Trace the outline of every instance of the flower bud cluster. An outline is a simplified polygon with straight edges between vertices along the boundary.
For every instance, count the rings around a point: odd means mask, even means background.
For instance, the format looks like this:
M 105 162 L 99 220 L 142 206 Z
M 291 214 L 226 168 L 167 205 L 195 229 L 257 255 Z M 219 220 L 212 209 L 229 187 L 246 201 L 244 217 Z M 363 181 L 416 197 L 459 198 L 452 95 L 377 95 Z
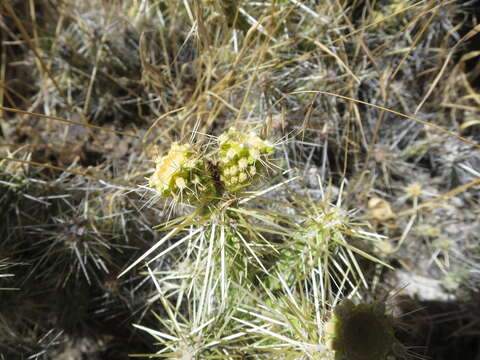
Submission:
M 156 166 L 155 171 L 149 180 L 150 187 L 155 188 L 162 197 L 172 197 L 188 203 L 196 203 L 225 195 L 218 192 L 225 192 L 234 193 L 252 184 L 267 165 L 267 156 L 274 152 L 274 148 L 271 144 L 252 133 L 246 134 L 234 129 L 230 129 L 218 138 L 218 147 L 209 155 L 200 152 L 191 145 L 173 143 L 167 155 L 155 159 Z

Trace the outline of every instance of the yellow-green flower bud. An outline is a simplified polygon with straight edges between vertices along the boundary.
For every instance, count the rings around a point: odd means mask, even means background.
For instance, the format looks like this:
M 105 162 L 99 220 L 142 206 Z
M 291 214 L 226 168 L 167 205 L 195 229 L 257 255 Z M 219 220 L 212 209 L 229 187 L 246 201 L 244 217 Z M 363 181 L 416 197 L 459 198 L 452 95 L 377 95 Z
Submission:
M 273 153 L 274 149 L 273 145 L 253 133 L 245 133 L 232 128 L 220 136 L 218 140 L 219 144 L 219 161 L 218 165 L 220 173 L 220 178 L 223 182 L 226 190 L 234 192 L 239 190 L 252 184 L 261 171 L 265 168 L 267 157 Z
M 156 167 L 155 171 L 149 180 L 150 186 L 158 191 L 164 197 L 172 197 L 177 200 L 192 203 L 196 203 L 203 200 L 207 197 L 212 197 L 215 193 L 215 187 L 211 177 L 207 170 L 206 161 L 202 159 L 191 145 L 181 145 L 173 142 L 167 155 L 155 159 Z

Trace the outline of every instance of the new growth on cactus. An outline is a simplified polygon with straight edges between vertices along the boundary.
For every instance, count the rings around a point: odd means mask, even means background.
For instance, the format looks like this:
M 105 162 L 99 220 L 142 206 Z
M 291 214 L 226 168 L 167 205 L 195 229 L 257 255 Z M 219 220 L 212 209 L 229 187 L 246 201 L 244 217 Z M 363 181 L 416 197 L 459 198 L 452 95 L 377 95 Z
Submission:
M 220 178 L 226 189 L 231 192 L 235 192 L 252 184 L 254 180 L 258 177 L 260 171 L 269 166 L 265 161 L 266 157 L 274 152 L 274 147 L 268 142 L 263 140 L 253 133 L 244 133 L 234 128 L 232 128 L 220 136 L 218 140 L 220 149 L 218 154 L 219 162 Z
M 176 200 L 189 203 L 198 203 L 215 194 L 215 188 L 211 174 L 208 171 L 208 164 L 205 158 L 200 155 L 192 145 L 173 143 L 167 155 L 155 159 L 156 166 L 155 171 L 149 180 L 149 185 L 157 191 L 164 197 L 171 197 Z
M 194 204 L 205 204 L 217 197 L 224 196 L 231 197 L 240 190 L 252 185 L 262 172 L 269 167 L 268 158 L 274 151 L 274 146 L 261 138 L 253 132 L 245 133 L 231 127 L 227 132 L 220 135 L 218 139 L 218 147 L 212 149 L 210 153 L 203 153 L 192 145 L 175 143 L 172 144 L 167 155 L 156 157 L 155 162 L 155 171 L 149 179 L 149 185 L 153 188 L 163 197 L 167 198 L 171 197 L 176 201 Z

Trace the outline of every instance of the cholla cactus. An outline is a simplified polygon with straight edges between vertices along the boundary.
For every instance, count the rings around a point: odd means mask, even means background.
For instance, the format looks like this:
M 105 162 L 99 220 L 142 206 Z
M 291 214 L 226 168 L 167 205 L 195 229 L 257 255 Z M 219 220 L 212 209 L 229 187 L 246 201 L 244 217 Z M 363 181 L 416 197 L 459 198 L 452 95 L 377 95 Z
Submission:
M 207 162 L 199 156 L 191 145 L 181 145 L 177 143 L 173 143 L 167 155 L 156 158 L 156 169 L 149 181 L 150 186 L 158 191 L 164 197 L 172 197 L 177 200 L 194 203 L 215 196 L 215 187 L 212 179 L 207 169 Z
M 223 183 L 224 190 L 232 193 L 252 184 L 255 178 L 266 166 L 267 155 L 274 153 L 274 146 L 252 133 L 246 134 L 232 128 L 218 138 L 219 146 L 210 156 L 211 162 L 206 155 L 202 156 L 190 145 L 173 143 L 167 155 L 156 158 L 156 169 L 149 182 L 151 187 L 156 189 L 163 197 L 172 197 L 179 200 L 192 203 L 201 203 L 208 199 L 216 198 L 219 180 Z M 218 170 L 220 179 L 216 179 Z
M 252 184 L 255 179 L 258 175 L 267 165 L 265 161 L 268 156 L 274 152 L 274 148 L 272 144 L 263 140 L 255 134 L 251 133 L 243 133 L 235 128 L 231 128 L 220 136 L 218 140 L 220 148 L 219 151 L 219 162 L 220 178 L 224 184 L 226 190 L 234 192 Z
M 335 291 L 336 285 L 345 280 L 345 274 L 348 274 L 348 283 L 352 285 L 352 289 L 361 283 L 366 288 L 370 287 L 365 272 L 366 264 L 361 258 L 388 267 L 390 267 L 373 253 L 385 243 L 385 238 L 378 234 L 366 231 L 368 225 L 357 218 L 355 210 L 347 210 L 341 207 L 341 200 L 336 204 L 330 203 L 327 196 L 322 193 L 322 201 L 317 201 L 292 193 L 295 200 L 292 204 L 304 209 L 303 220 L 295 223 L 296 231 L 289 233 L 293 235 L 286 241 L 276 268 L 289 282 L 300 281 L 308 276 L 311 272 L 321 268 L 326 276 L 322 278 L 323 286 L 326 292 Z M 297 213 L 294 219 L 301 219 Z
M 385 313 L 385 306 L 382 302 L 362 303 L 356 305 L 350 300 L 346 299 L 339 304 L 334 310 L 333 318 L 326 325 L 326 332 L 329 339 L 328 345 L 335 353 L 335 360 L 385 360 L 389 354 L 394 354 L 399 357 L 405 357 L 406 351 L 404 347 L 395 337 L 393 323 L 393 318 Z

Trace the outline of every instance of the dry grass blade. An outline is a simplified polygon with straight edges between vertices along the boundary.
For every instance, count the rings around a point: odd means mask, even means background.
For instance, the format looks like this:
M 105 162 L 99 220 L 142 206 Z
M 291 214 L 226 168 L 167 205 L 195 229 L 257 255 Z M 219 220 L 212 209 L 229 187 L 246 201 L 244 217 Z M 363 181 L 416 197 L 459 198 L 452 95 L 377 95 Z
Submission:
M 470 39 L 476 35 L 480 32 L 480 25 L 477 25 L 456 43 L 454 47 L 450 51 L 441 68 L 438 74 L 434 80 L 427 93 L 414 111 L 415 115 L 420 109 L 431 94 L 438 83 L 442 77 L 446 68 L 452 57 L 457 50 L 459 46 Z
M 11 16 L 14 18 L 15 22 L 19 29 L 26 43 L 34 53 L 42 68 L 48 75 L 54 85 L 61 94 L 62 92 L 50 70 L 44 62 L 43 58 L 29 37 L 27 32 L 22 22 L 18 17 L 15 12 L 15 11 L 10 4 L 8 0 L 3 2 L 3 5 Z
M 78 171 L 65 168 L 45 163 L 39 163 L 34 161 L 30 161 L 0 156 L 0 159 L 10 162 L 14 162 L 22 164 L 29 165 L 42 168 L 50 169 L 74 175 L 80 176 L 94 180 L 101 181 L 123 187 L 132 187 L 136 184 L 123 182 L 115 179 L 110 179 L 104 178 L 85 172 Z
M 474 142 L 453 132 L 442 127 L 427 121 L 420 119 L 416 117 L 393 110 L 382 106 L 341 95 L 325 91 L 296 91 L 283 96 L 279 101 L 278 99 L 277 104 L 290 95 L 308 93 L 318 94 L 322 94 L 336 97 L 357 103 L 373 107 L 405 118 L 410 119 L 444 133 L 454 137 L 462 141 L 475 147 L 480 149 L 480 144 Z
M 344 36 L 342 36 L 328 43 L 327 46 L 329 46 L 335 44 L 335 43 L 344 41 L 346 39 L 364 31 L 372 27 L 374 27 L 388 20 L 413 8 L 417 7 L 423 3 L 428 2 L 428 0 L 422 0 L 411 5 L 399 10 L 388 16 L 372 23 L 359 28 L 359 29 L 353 31 Z M 456 0 L 452 0 L 451 2 L 455 1 Z
M 37 117 L 42 118 L 49 119 L 65 123 L 72 125 L 76 125 L 85 127 L 101 131 L 112 133 L 119 135 L 135 138 L 139 138 L 139 136 L 131 133 L 116 130 L 83 122 L 74 121 L 54 116 L 43 114 L 30 112 L 28 111 L 11 108 L 0 106 L 0 110 Z

